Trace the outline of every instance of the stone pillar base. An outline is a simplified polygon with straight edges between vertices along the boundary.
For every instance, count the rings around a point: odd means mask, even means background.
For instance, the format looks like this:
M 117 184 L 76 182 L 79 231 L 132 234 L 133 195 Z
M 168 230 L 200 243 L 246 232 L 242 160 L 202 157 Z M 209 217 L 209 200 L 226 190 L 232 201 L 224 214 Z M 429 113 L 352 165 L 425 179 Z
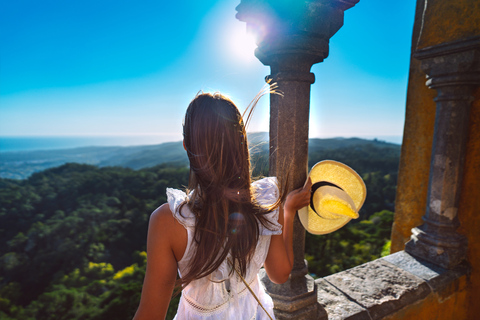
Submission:
M 435 238 L 423 231 L 421 227 L 412 228 L 412 235 L 410 240 L 406 244 L 405 251 L 416 257 L 433 263 L 446 269 L 452 269 L 464 261 L 467 253 L 467 238 L 457 233 L 454 234 L 445 241 Z
M 304 275 L 300 278 L 291 275 L 287 282 L 281 285 L 276 284 L 271 282 L 267 275 L 265 270 L 261 269 L 259 273 L 260 278 L 268 293 L 274 301 L 274 312 L 277 320 L 298 319 L 312 319 L 327 320 L 328 318 L 326 311 L 318 302 L 317 297 L 317 288 L 313 278 L 309 275 Z

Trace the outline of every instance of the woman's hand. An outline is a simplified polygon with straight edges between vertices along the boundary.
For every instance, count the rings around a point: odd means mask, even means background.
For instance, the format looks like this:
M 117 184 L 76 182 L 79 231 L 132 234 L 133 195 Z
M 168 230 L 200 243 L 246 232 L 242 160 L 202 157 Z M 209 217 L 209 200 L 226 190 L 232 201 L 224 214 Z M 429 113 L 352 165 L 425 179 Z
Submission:
M 294 213 L 297 211 L 306 206 L 310 203 L 311 192 L 311 188 L 312 184 L 310 177 L 309 177 L 306 182 L 304 186 L 301 188 L 296 189 L 292 191 L 287 195 L 284 206 L 284 211 Z

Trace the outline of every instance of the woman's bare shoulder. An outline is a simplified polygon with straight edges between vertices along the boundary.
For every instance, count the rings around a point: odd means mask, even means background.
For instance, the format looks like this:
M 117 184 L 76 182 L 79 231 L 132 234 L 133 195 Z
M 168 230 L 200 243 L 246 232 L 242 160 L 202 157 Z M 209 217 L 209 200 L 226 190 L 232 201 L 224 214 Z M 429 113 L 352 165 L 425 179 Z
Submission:
M 174 223 L 175 220 L 171 211 L 168 203 L 163 204 L 153 211 L 150 217 L 150 222 L 157 223 Z
M 185 229 L 174 217 L 168 203 L 164 203 L 152 212 L 150 219 L 149 233 L 151 232 L 160 235 L 159 240 L 162 241 L 168 241 L 175 255 L 177 261 L 180 261 L 185 251 L 188 239 L 187 233 Z

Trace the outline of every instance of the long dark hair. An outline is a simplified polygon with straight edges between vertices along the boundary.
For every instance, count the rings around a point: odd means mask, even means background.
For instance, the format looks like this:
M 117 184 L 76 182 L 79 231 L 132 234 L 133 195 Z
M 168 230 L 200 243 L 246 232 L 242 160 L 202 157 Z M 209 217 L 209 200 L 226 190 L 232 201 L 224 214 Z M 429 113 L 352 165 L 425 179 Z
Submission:
M 186 112 L 183 127 L 184 142 L 190 163 L 190 175 L 187 193 L 193 192 L 185 203 L 195 215 L 196 219 L 194 238 L 196 249 L 186 272 L 179 281 L 182 288 L 194 280 L 207 276 L 217 269 L 230 252 L 234 264 L 244 277 L 248 264 L 254 253 L 259 237 L 259 223 L 269 228 L 270 224 L 264 215 L 277 207 L 284 197 L 268 208 L 258 204 L 251 186 L 251 174 L 249 150 L 243 117 L 233 102 L 221 93 L 200 93 L 192 100 Z M 259 99 L 256 98 L 250 108 L 250 113 Z

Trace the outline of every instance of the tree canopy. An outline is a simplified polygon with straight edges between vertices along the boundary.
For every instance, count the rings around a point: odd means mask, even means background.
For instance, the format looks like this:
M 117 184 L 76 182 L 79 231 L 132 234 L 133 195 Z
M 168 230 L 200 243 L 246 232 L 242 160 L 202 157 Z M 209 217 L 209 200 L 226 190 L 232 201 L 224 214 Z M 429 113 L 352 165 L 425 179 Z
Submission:
M 123 167 L 98 167 L 93 165 L 70 163 L 33 174 L 25 180 L 0 179 L 0 242 L 6 245 L 0 246 L 0 319 L 131 319 L 138 305 L 145 271 L 146 256 L 145 249 L 149 214 L 166 200 L 165 187 L 184 188 L 188 182 L 189 168 L 182 162 L 165 164 L 137 170 Z M 306 256 L 311 274 L 319 277 L 343 270 L 379 257 L 383 253 L 388 253 L 397 175 L 399 148 L 374 144 L 361 144 L 354 147 L 339 148 L 333 143 L 330 147 L 311 148 L 309 166 L 323 159 L 331 159 L 341 161 L 353 167 L 365 179 L 368 195 L 360 219 L 331 234 L 320 236 L 306 235 Z M 266 175 L 268 164 L 264 152 L 253 155 L 254 175 Z M 174 318 L 178 296 L 172 302 L 167 318 Z

